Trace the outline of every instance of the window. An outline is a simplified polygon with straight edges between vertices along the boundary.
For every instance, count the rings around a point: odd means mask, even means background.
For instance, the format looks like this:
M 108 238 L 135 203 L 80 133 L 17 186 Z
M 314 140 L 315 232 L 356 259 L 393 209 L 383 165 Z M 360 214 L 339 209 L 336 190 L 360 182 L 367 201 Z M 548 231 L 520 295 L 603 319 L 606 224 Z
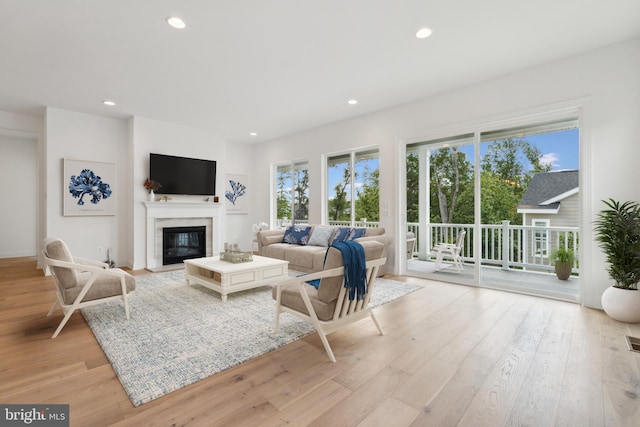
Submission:
M 571 247 L 577 254 L 579 237 L 578 218 L 580 206 L 578 181 L 579 171 L 579 111 L 572 108 L 534 116 L 491 123 L 465 128 L 461 126 L 458 134 L 437 134 L 406 145 L 406 231 L 416 236 L 414 252 L 418 255 L 406 260 L 406 270 L 418 275 L 444 277 L 455 282 L 508 289 L 525 288 L 527 293 L 545 294 L 554 288 L 530 287 L 527 280 L 520 282 L 513 273 L 550 273 L 553 269 L 552 251 L 558 247 Z M 454 242 L 461 229 L 466 231 L 465 244 L 462 250 L 464 274 L 452 274 L 453 270 L 433 269 L 432 248 L 440 242 Z
M 276 217 L 279 225 L 286 224 L 291 220 L 294 222 L 308 222 L 309 216 L 309 185 L 308 162 L 303 162 L 289 163 L 276 166 L 275 179 Z
M 535 256 L 544 258 L 548 257 L 549 251 L 549 233 L 548 228 L 550 225 L 550 221 L 547 219 L 533 219 L 532 222 L 532 226 L 537 227 L 544 227 L 544 229 L 534 229 L 533 235 L 534 237 L 534 252 Z
M 328 198 L 326 206 L 328 223 L 338 225 L 353 225 L 369 222 L 378 222 L 380 218 L 379 211 L 379 160 L 377 148 L 368 150 L 356 151 L 329 157 L 327 161 L 327 190 Z

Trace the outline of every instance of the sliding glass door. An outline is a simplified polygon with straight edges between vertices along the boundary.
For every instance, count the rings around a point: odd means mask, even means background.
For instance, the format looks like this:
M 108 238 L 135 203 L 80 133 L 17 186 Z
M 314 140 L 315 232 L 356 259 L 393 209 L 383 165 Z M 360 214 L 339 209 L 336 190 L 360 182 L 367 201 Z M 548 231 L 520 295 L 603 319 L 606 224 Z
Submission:
M 475 279 L 474 234 L 475 212 L 475 154 L 473 134 L 466 134 L 444 139 L 419 142 L 407 146 L 406 164 L 407 176 L 406 186 L 407 208 L 407 262 L 406 266 L 409 273 L 432 278 L 452 277 L 456 281 L 473 283 Z
M 578 160 L 579 138 L 577 111 L 560 117 L 517 126 L 474 131 L 466 134 L 408 144 L 406 148 L 406 215 L 407 219 L 406 270 L 408 274 L 449 281 L 524 292 L 568 300 L 578 300 L 579 258 L 579 219 L 580 197 Z M 560 248 L 574 253 L 576 259 L 569 280 L 559 281 L 554 274 L 554 254 Z

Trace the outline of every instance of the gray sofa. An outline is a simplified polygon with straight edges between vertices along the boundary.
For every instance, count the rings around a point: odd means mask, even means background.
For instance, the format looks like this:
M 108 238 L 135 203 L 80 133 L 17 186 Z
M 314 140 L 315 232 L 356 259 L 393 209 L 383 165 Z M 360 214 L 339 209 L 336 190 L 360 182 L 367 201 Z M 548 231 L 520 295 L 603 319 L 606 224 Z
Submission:
M 321 225 L 304 225 L 311 227 L 308 241 L 303 241 L 303 244 L 285 242 L 285 229 L 259 231 L 257 237 L 259 255 L 267 257 L 289 261 L 289 269 L 306 273 L 322 271 L 326 252 L 339 230 L 351 227 L 333 227 Z M 385 229 L 380 227 L 364 228 L 364 236 L 352 239 L 357 242 L 376 241 L 382 243 L 384 247 L 382 256 L 386 258 L 388 249 L 393 240 L 391 236 L 385 234 Z M 382 276 L 386 271 L 383 265 L 379 270 L 378 275 Z

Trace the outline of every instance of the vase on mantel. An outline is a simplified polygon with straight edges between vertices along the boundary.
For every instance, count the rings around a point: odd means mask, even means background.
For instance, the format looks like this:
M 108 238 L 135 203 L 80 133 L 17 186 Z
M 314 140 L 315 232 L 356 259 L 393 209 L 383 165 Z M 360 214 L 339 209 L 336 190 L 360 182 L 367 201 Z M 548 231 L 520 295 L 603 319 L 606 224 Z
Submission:
M 148 201 L 155 201 L 155 194 L 153 190 L 150 190 L 148 194 Z

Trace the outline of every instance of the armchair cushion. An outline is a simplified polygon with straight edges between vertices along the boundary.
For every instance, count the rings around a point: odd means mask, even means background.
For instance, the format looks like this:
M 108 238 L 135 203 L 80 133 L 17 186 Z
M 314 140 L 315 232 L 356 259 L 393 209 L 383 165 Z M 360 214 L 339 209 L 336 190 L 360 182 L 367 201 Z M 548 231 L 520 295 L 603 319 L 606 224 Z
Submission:
M 305 284 L 307 293 L 318 318 L 323 321 L 327 321 L 332 319 L 336 307 L 337 299 L 335 299 L 329 303 L 322 301 L 318 298 L 318 290 L 311 286 Z M 282 288 L 281 295 L 281 304 L 292 308 L 305 314 L 309 315 L 308 311 L 297 287 Z M 276 289 L 274 286 L 273 293 L 275 298 Z
M 74 260 L 65 242 L 56 238 L 50 238 L 45 240 L 44 245 L 44 250 L 48 257 L 59 261 L 74 262 Z M 59 279 L 61 284 L 65 288 L 72 288 L 78 286 L 78 275 L 75 269 L 54 266 L 55 273 Z
M 122 294 L 120 278 L 115 276 L 101 275 L 95 281 L 83 298 L 82 302 L 100 299 L 108 297 Z M 78 274 L 78 286 L 64 289 L 64 299 L 66 304 L 72 304 L 80 293 L 84 285 L 90 278 L 93 273 L 87 272 L 82 272 Z M 107 270 L 122 272 L 125 276 L 125 285 L 128 293 L 132 292 L 135 288 L 135 277 L 119 268 Z
M 311 285 L 304 283 L 306 289 L 313 307 L 319 319 L 325 321 L 331 320 L 333 316 L 344 277 L 344 275 L 322 278 L 318 289 Z M 290 287 L 286 287 L 281 290 L 281 297 L 282 305 L 291 307 L 298 311 L 309 314 L 303 300 L 297 287 L 294 286 Z M 364 249 L 366 260 L 370 260 L 382 258 L 385 250 L 385 244 L 372 240 L 361 243 Z M 326 255 L 326 259 L 324 270 L 332 269 L 343 266 L 343 260 L 342 253 L 334 247 L 330 247 Z M 277 288 L 275 286 L 272 292 L 274 300 L 276 298 Z
M 322 279 L 318 291 L 318 299 L 326 303 L 336 302 L 343 283 L 343 276 L 334 276 Z M 366 241 L 361 243 L 365 252 L 365 257 L 367 261 L 382 258 L 385 250 L 385 245 L 377 241 Z M 324 269 L 327 270 L 343 266 L 343 260 L 342 253 L 334 247 L 330 247 L 327 254 Z

